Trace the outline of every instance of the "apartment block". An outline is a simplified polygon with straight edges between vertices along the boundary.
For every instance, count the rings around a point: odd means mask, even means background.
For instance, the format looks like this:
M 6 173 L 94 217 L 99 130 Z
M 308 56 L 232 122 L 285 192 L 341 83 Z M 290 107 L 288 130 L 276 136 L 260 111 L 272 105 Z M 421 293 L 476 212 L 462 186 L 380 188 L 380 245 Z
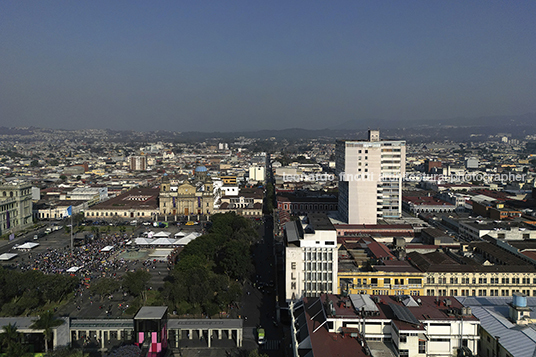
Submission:
M 349 224 L 376 224 L 378 219 L 385 218 L 396 218 L 401 216 L 402 210 L 402 183 L 405 171 L 406 145 L 405 141 L 382 141 L 378 130 L 369 130 L 369 137 L 367 141 L 359 141 L 345 140 L 337 141 L 336 148 L 336 172 L 339 178 L 339 198 L 338 209 L 341 220 Z

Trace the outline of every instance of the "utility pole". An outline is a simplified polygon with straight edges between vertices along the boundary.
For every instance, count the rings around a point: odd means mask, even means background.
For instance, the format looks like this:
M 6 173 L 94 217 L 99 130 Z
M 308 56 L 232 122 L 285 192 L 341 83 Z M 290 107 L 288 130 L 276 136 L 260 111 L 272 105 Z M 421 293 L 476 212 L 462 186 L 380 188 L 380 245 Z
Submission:
M 71 211 L 71 228 L 70 233 L 71 233 L 70 238 L 71 256 L 73 253 L 73 231 L 74 227 L 73 224 L 73 215 Z

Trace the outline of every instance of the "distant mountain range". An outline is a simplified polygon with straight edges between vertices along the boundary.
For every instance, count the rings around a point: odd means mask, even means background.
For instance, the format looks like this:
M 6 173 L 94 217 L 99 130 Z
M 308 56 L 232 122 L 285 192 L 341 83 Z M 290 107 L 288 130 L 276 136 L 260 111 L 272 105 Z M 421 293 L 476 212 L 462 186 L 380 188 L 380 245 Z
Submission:
M 421 127 L 446 127 L 459 126 L 467 128 L 470 127 L 480 127 L 484 126 L 499 127 L 523 126 L 532 127 L 536 127 L 536 113 L 529 113 L 521 115 L 500 116 L 464 117 L 460 117 L 452 118 L 440 121 L 422 120 L 417 120 L 405 121 L 401 120 L 359 119 L 348 121 L 326 129 L 333 130 L 361 130 L 370 128 L 385 129 L 420 128 Z
M 478 141 L 485 140 L 490 136 L 502 134 L 509 134 L 513 138 L 521 139 L 530 134 L 536 134 L 536 113 L 528 113 L 523 115 L 507 116 L 493 116 L 469 118 L 454 118 L 442 121 L 440 123 L 423 120 L 407 121 L 392 121 L 373 119 L 357 119 L 320 130 L 315 130 L 295 128 L 238 132 L 178 132 L 162 130 L 150 132 L 137 132 L 130 130 L 103 130 L 103 133 L 113 136 L 115 140 L 148 140 L 155 139 L 187 142 L 200 141 L 212 138 L 220 138 L 224 140 L 229 140 L 239 137 L 266 139 L 275 138 L 279 140 L 320 139 L 332 140 L 336 138 L 355 139 L 365 139 L 368 129 L 381 129 L 381 138 L 403 139 L 409 142 L 422 142 L 452 140 L 457 141 Z M 21 136 L 32 135 L 42 132 L 71 132 L 75 134 L 78 130 L 50 129 L 42 129 L 33 127 L 19 128 L 0 127 L 0 135 L 17 135 Z

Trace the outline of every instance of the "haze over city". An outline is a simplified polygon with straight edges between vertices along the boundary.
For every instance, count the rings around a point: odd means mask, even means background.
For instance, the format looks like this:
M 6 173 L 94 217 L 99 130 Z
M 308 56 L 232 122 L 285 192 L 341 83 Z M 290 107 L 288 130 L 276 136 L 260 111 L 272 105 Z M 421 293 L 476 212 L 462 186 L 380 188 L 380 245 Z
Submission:
M 355 120 L 411 123 L 417 121 L 434 123 L 451 118 L 522 114 L 536 112 L 535 58 L 536 54 L 535 22 L 536 4 L 532 1 L 499 2 L 479 1 L 337 1 L 333 2 L 189 1 L 116 1 L 36 2 L 6 1 L 0 5 L 0 64 L 2 71 L 0 90 L 0 125 L 74 129 L 89 128 L 190 131 L 233 131 L 292 128 L 321 129 Z

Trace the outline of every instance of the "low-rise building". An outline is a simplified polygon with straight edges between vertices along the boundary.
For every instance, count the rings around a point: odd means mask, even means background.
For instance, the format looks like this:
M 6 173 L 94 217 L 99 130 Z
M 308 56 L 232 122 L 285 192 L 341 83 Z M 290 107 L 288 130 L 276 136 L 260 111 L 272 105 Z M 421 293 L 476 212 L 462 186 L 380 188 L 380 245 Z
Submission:
M 427 296 L 445 295 L 462 296 L 510 296 L 517 291 L 530 295 L 536 296 L 536 268 L 530 259 L 487 241 L 480 241 L 460 246 L 459 250 L 446 249 L 424 254 L 414 251 L 406 254 L 410 263 L 421 272 L 425 273 L 424 289 Z
M 338 201 L 337 197 L 333 195 L 319 196 L 305 195 L 307 196 L 300 196 L 292 194 L 277 194 L 277 207 L 279 211 L 285 211 L 292 215 L 303 215 L 311 213 L 324 213 L 326 214 L 330 212 L 337 211 L 337 205 Z
M 413 357 L 436 356 L 449 357 L 455 355 L 477 355 L 480 338 L 479 333 L 480 322 L 471 312 L 455 299 L 449 296 L 425 297 L 374 295 L 351 295 L 347 297 L 327 294 L 317 298 L 307 298 L 291 305 L 293 323 L 291 324 L 294 356 L 303 356 L 310 350 L 313 355 L 359 355 L 364 351 L 368 355 L 392 355 Z M 341 346 L 346 346 L 353 341 L 357 341 L 364 348 L 354 348 L 353 352 L 333 345 L 333 351 L 337 354 L 332 354 L 328 351 L 321 354 L 322 348 L 319 340 L 316 344 L 315 339 L 321 340 L 324 335 L 330 336 L 332 340 L 341 340 Z M 333 343 L 324 337 L 324 344 Z
M 480 320 L 480 341 L 479 356 L 503 356 L 507 357 L 520 356 L 534 356 L 536 353 L 536 335 L 535 331 L 536 327 L 536 298 L 527 296 L 523 294 L 516 293 L 511 297 L 455 297 L 459 302 L 471 310 L 475 317 Z
M 31 185 L 23 183 L 24 184 L 4 184 L 0 185 L 0 235 L 9 234 L 28 227 L 33 224 L 32 207 L 32 192 Z
M 462 239 L 469 241 L 474 241 L 481 240 L 484 236 L 488 235 L 501 240 L 519 240 L 536 239 L 536 230 L 524 224 L 517 222 L 509 222 L 487 221 L 483 219 L 478 219 L 476 220 L 467 220 L 459 222 L 459 233 Z
M 135 188 L 128 191 L 106 201 L 93 206 L 89 208 L 85 211 L 85 217 L 91 219 L 97 220 L 108 219 L 113 219 L 152 218 L 159 213 L 158 199 L 159 189 L 151 188 Z
M 220 198 L 217 210 L 214 212 L 219 213 L 234 212 L 239 215 L 247 217 L 261 217 L 263 208 L 263 198 L 264 194 L 262 189 L 242 189 L 235 195 L 227 195 Z

